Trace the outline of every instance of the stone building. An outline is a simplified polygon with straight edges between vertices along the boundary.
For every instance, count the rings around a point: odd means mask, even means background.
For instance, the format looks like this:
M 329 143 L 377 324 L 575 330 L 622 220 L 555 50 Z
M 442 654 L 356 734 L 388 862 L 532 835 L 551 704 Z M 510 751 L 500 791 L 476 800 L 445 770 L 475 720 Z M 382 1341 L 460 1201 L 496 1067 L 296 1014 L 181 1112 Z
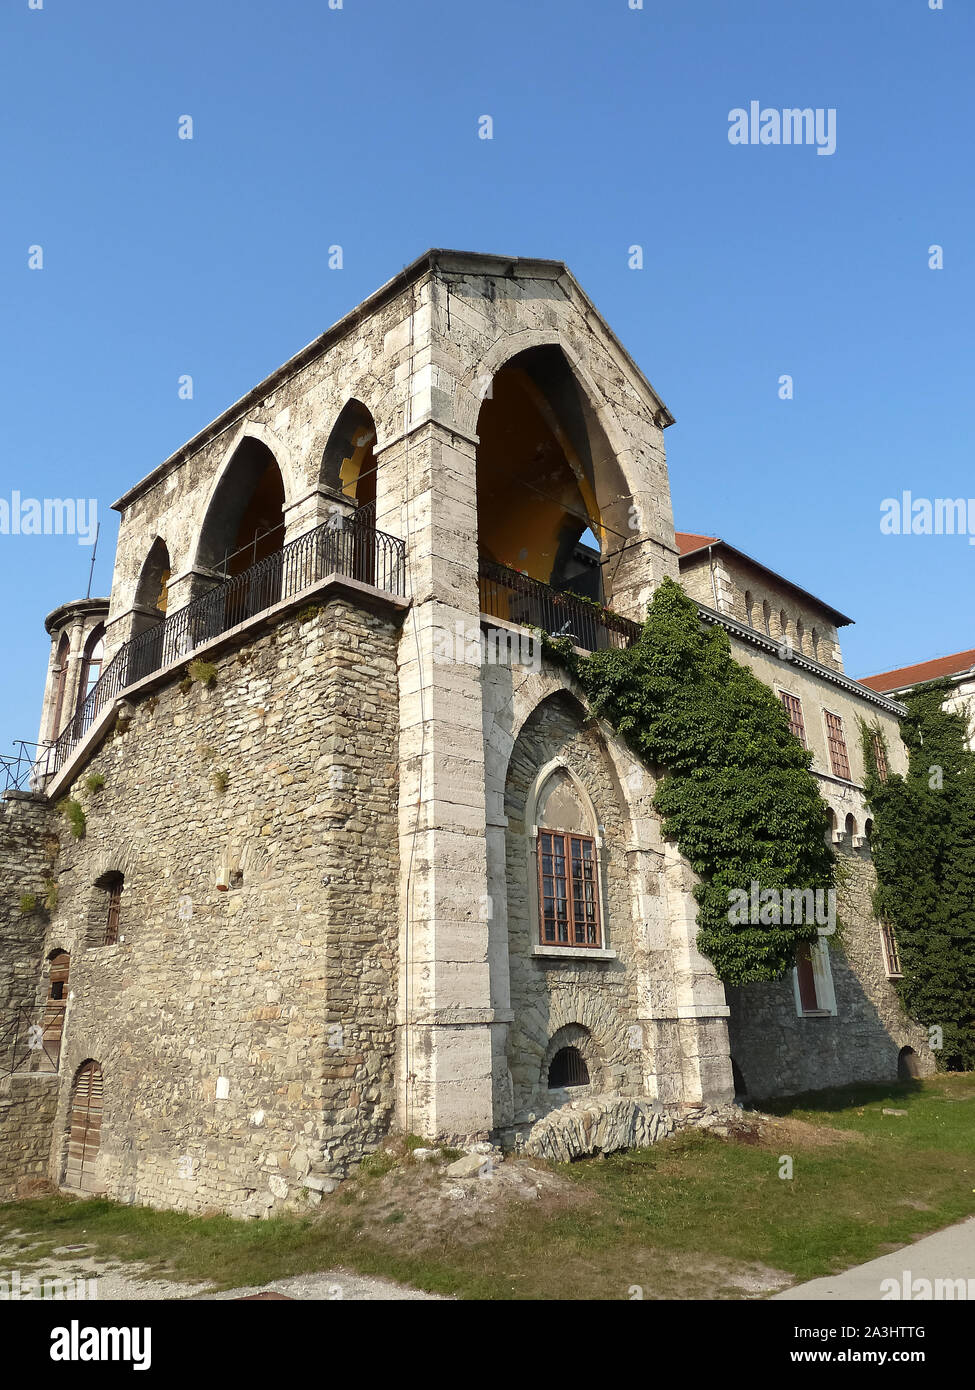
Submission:
M 943 704 L 945 710 L 963 715 L 968 729 L 968 746 L 975 751 L 975 649 L 964 651 L 863 678 L 862 684 L 895 699 L 901 698 L 931 682 L 948 678 L 948 687 Z
M 529 1143 L 543 1118 L 595 1096 L 665 1119 L 731 1101 L 737 1085 L 755 1095 L 896 1075 L 904 1048 L 929 1069 L 922 1033 L 899 1015 L 879 925 L 869 917 L 869 831 L 854 724 L 861 714 L 885 730 L 893 766 L 902 766 L 897 703 L 844 676 L 837 634 L 843 616 L 714 538 L 675 536 L 663 436 L 672 416 L 563 263 L 431 250 L 283 365 L 118 500 L 120 530 L 110 599 L 66 604 L 47 619 L 52 644 L 41 731 L 49 746 L 30 793 L 6 798 L 0 822 L 0 1026 L 8 1072 L 0 1087 L 0 1178 L 33 1174 L 123 1200 L 252 1215 L 316 1200 L 394 1129 L 453 1142 Z M 629 643 L 661 578 L 682 578 L 706 622 L 725 625 L 739 657 L 797 705 L 846 862 L 853 924 L 838 952 L 824 939 L 786 980 L 729 998 L 697 948 L 693 875 L 653 812 L 654 780 L 609 728 L 593 720 L 567 674 L 543 659 L 533 629 L 572 635 L 583 649 Z

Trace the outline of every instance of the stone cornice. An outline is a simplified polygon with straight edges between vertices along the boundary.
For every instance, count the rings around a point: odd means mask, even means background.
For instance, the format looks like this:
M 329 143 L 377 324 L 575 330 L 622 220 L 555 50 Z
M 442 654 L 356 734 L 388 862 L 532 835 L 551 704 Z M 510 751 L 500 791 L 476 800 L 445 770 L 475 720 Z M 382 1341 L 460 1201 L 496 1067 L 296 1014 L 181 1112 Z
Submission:
M 900 718 L 906 715 L 907 711 L 905 706 L 880 694 L 845 675 L 793 649 L 788 660 L 783 658 L 781 645 L 777 640 L 709 607 L 698 603 L 697 607 L 700 616 L 705 622 L 723 627 L 728 633 L 773 656 L 785 665 L 798 667 L 819 678 Z

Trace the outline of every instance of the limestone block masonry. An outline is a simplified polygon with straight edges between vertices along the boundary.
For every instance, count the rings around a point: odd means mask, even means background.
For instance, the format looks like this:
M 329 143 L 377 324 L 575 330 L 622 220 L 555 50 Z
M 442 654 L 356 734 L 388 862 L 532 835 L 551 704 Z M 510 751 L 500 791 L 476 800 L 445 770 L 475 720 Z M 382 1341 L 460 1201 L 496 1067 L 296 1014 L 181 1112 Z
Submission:
M 58 1073 L 46 1077 L 14 1064 L 0 1080 L 0 1182 L 41 1175 L 124 1201 L 253 1217 L 315 1205 L 393 1130 L 439 1143 L 546 1144 L 555 1156 L 659 1138 L 673 1125 L 711 1121 L 734 1097 L 732 1052 L 756 1087 L 790 1088 L 897 1073 L 897 1047 L 923 1045 L 897 1009 L 863 883 L 844 971 L 836 964 L 836 1017 L 789 1017 L 790 981 L 756 990 L 737 1010 L 698 947 L 693 873 L 652 808 L 657 779 L 592 712 L 563 669 L 541 659 L 481 660 L 482 627 L 527 639 L 539 625 L 602 643 L 624 640 L 663 578 L 680 575 L 664 443 L 671 413 L 562 262 L 430 250 L 252 389 L 117 501 L 120 529 L 110 598 L 69 601 L 53 611 L 41 735 L 58 743 L 36 775 L 38 794 L 0 804 L 0 1028 L 51 1015 L 47 991 L 66 987 Z M 903 767 L 894 706 L 844 680 L 837 646 L 802 679 L 816 772 L 841 828 L 850 814 L 867 833 L 860 790 L 827 763 L 825 714 L 843 715 L 848 731 L 883 704 L 892 770 Z M 776 689 L 793 671 L 755 630 L 740 639 L 741 658 Z M 732 628 L 739 574 L 697 575 Z M 546 836 L 566 834 L 578 865 L 544 875 Z M 574 916 L 558 940 L 544 894 Z M 799 606 L 785 613 L 796 632 L 816 615 Z
M 71 993 L 51 1170 L 63 1172 L 71 1080 L 86 1058 L 99 1061 L 104 1079 L 104 1112 L 96 1184 L 120 1199 L 195 1210 L 215 1207 L 246 1216 L 307 1201 L 310 1178 L 341 1177 L 388 1132 L 393 1102 L 394 1011 L 397 973 L 396 879 L 397 711 L 394 621 L 338 600 L 290 620 L 216 661 L 215 683 L 173 682 L 137 706 L 131 722 L 107 741 L 84 770 L 104 777 L 104 787 L 90 794 L 81 778 L 70 791 L 85 805 L 85 838 L 67 839 L 59 867 L 60 895 L 47 938 L 71 952 Z M 112 872 L 125 875 L 118 944 L 106 946 L 99 879 Z

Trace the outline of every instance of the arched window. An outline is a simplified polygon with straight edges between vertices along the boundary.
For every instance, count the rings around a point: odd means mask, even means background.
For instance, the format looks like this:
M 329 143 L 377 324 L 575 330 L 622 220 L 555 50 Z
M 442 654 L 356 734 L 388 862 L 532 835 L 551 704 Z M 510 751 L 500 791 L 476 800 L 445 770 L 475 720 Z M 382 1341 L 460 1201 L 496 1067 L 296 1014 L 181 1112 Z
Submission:
M 858 835 L 858 828 L 856 818 L 851 814 L 846 815 L 845 824 L 845 828 L 846 834 L 852 838 Z
M 377 435 L 375 424 L 368 408 L 360 401 L 353 399 L 346 403 L 330 433 L 322 458 L 321 474 L 322 482 L 334 493 L 354 502 L 357 508 L 374 505 L 376 498 L 376 464 L 374 452 Z
M 119 872 L 111 872 L 100 877 L 95 884 L 95 900 L 90 921 L 89 942 L 90 946 L 115 945 L 119 939 L 124 881 L 124 876 Z
M 56 681 L 54 702 L 51 726 L 51 733 L 52 739 L 61 733 L 61 724 L 68 673 L 70 646 L 68 635 L 63 634 L 58 645 L 56 660 Z
M 80 681 L 78 690 L 77 707 L 80 711 L 100 675 L 104 652 L 104 641 L 105 631 L 104 624 L 100 623 L 94 627 L 89 635 L 84 648 Z
M 871 844 L 873 829 L 873 820 L 870 818 L 866 818 L 864 826 L 864 835 L 868 844 Z
M 48 958 L 48 988 L 42 1024 L 42 1064 L 57 1067 L 68 995 L 68 984 L 70 957 L 67 952 L 60 949 L 51 952 Z
M 811 643 L 813 656 L 817 659 L 819 658 L 819 649 L 820 635 L 818 629 L 814 627 L 811 633 Z
M 796 643 L 797 647 L 800 652 L 804 651 L 803 643 L 804 635 L 804 626 L 800 618 L 796 623 Z
M 559 1050 L 552 1059 L 549 1069 L 548 1084 L 549 1089 L 559 1089 L 567 1087 L 588 1085 L 590 1081 L 589 1072 L 582 1054 L 577 1048 L 570 1046 Z
M 785 610 L 781 609 L 779 613 L 779 622 L 780 632 L 783 636 L 788 634 L 788 617 Z
M 826 842 L 830 844 L 834 843 L 837 826 L 837 820 L 836 815 L 832 808 L 827 807 L 828 827 L 826 834 Z
M 745 590 L 744 598 L 746 617 L 746 622 L 748 626 L 754 626 L 753 617 L 753 609 L 754 603 L 753 596 L 750 590 Z
M 763 624 L 766 635 L 771 636 L 771 607 L 769 601 L 767 600 L 763 602 L 762 610 L 763 612 Z
M 95 1191 L 97 1186 L 94 1170 L 99 1148 L 103 1109 L 103 1078 L 101 1066 L 97 1061 L 89 1059 L 82 1063 L 76 1074 L 73 1087 L 64 1182 L 66 1186 L 85 1191 Z
M 537 869 L 539 916 L 539 939 L 542 946 L 598 948 L 603 944 L 599 903 L 600 895 L 598 858 L 594 821 L 586 798 L 567 771 L 559 767 L 548 776 L 541 787 L 536 802 L 537 834 Z

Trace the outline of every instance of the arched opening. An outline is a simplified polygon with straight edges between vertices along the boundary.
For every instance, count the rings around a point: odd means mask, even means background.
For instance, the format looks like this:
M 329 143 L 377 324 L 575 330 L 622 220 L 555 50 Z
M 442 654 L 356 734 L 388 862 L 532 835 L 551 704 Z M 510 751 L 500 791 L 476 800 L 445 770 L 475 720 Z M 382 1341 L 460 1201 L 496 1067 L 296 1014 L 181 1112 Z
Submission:
M 629 492 L 608 440 L 560 347 L 544 346 L 518 353 L 497 371 L 479 412 L 476 480 L 483 612 L 559 632 L 561 617 L 580 645 L 606 645 L 599 632 L 577 632 L 579 606 L 553 600 L 550 592 L 576 594 L 599 603 L 610 603 L 612 578 L 622 559 L 621 546 L 633 540 Z
M 137 680 L 157 669 L 163 662 L 163 626 L 168 608 L 168 587 L 171 576 L 171 563 L 168 548 L 162 538 L 157 536 L 152 545 L 141 570 L 136 590 L 132 634 L 136 641 L 130 652 L 130 675 L 132 680 Z
M 263 442 L 247 436 L 237 448 L 215 491 L 202 526 L 197 553 L 198 563 L 227 577 L 236 576 L 281 549 L 283 544 L 285 491 L 282 475 L 271 451 Z
M 202 526 L 197 553 L 198 564 L 230 581 L 194 620 L 194 642 L 228 629 L 273 605 L 281 595 L 285 492 L 283 477 L 273 455 L 264 443 L 250 436 L 239 444 L 215 491 Z
M 94 911 L 94 920 L 90 923 L 89 944 L 94 946 L 115 945 L 119 941 L 124 881 L 124 876 L 119 872 L 109 872 L 95 881 L 96 897 Z
M 833 809 L 828 807 L 827 812 L 828 827 L 826 834 L 826 842 L 831 845 L 834 843 L 837 826 L 837 818 Z
M 571 1046 L 560 1049 L 553 1057 L 549 1067 L 548 1080 L 548 1088 L 552 1090 L 570 1087 L 588 1085 L 590 1081 L 589 1072 L 584 1058 L 578 1048 Z
M 820 635 L 818 629 L 814 627 L 811 633 L 811 638 L 812 654 L 814 658 L 819 659 L 819 651 Z
M 754 627 L 754 599 L 751 590 L 745 590 L 744 598 L 747 626 Z
M 42 1048 L 45 1062 L 54 1069 L 57 1068 L 67 1002 L 70 955 L 59 947 L 48 955 L 48 985 L 42 1024 Z
M 600 906 L 600 881 L 595 821 L 586 797 L 566 769 L 558 767 L 549 774 L 538 789 L 531 821 L 537 826 L 536 848 L 539 918 L 538 941 L 542 946 L 599 948 L 603 945 Z
M 371 414 L 366 406 L 355 398 L 346 403 L 330 433 L 322 458 L 321 481 L 334 494 L 352 503 L 358 508 L 374 506 L 376 497 L 376 463 L 375 458 L 376 428 Z
M 921 1075 L 919 1059 L 917 1054 L 911 1046 L 904 1046 L 898 1054 L 898 1080 L 903 1082 L 918 1079 Z
M 845 833 L 852 839 L 858 835 L 858 828 L 856 818 L 851 814 L 846 815 L 845 824 Z
M 85 1191 L 96 1191 L 95 1167 L 100 1143 L 103 1110 L 103 1079 L 101 1065 L 96 1061 L 89 1059 L 81 1064 L 75 1077 L 72 1093 L 64 1182 L 66 1186 Z
M 767 599 L 763 603 L 763 624 L 766 635 L 771 636 L 771 605 Z
M 56 681 L 54 702 L 51 725 L 51 735 L 54 739 L 60 734 L 69 664 L 70 642 L 67 634 L 63 634 L 59 642 L 56 657 Z
M 99 678 L 104 655 L 105 628 L 103 623 L 99 623 L 91 631 L 84 646 L 77 697 L 77 709 L 80 714 L 88 696 Z
M 804 626 L 800 618 L 796 623 L 796 644 L 800 653 L 804 653 Z

